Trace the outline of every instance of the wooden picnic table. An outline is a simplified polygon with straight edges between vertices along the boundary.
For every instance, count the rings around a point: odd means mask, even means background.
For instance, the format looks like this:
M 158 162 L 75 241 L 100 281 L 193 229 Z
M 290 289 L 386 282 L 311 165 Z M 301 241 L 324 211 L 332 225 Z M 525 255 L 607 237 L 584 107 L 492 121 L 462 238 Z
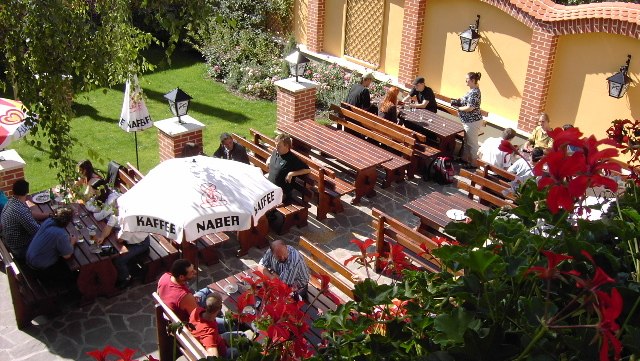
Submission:
M 457 135 L 464 135 L 464 129 L 460 121 L 456 119 L 452 119 L 424 109 L 406 109 L 400 113 L 399 117 L 407 127 L 426 135 L 428 140 L 432 140 L 437 144 L 437 148 L 449 155 L 453 154 L 455 147 L 455 140 Z
M 112 296 L 118 293 L 116 286 L 117 272 L 111 259 L 118 257 L 123 253 L 127 252 L 126 246 L 118 242 L 116 234 L 112 232 L 102 245 L 111 245 L 117 252 L 111 255 L 100 255 L 100 246 L 96 245 L 91 246 L 88 242 L 89 238 L 90 226 L 96 226 L 95 233 L 99 236 L 106 225 L 105 221 L 97 221 L 81 202 L 68 204 L 74 211 L 73 221 L 69 223 L 66 229 L 69 235 L 76 235 L 79 241 L 74 248 L 73 256 L 66 261 L 70 270 L 78 272 L 77 285 L 82 297 L 81 304 L 92 302 L 97 296 Z M 44 213 L 53 213 L 50 202 L 35 205 Z
M 357 204 L 363 195 L 370 197 L 375 195 L 374 187 L 377 179 L 376 166 L 393 159 L 393 154 L 351 134 L 319 124 L 312 119 L 308 119 L 288 124 L 280 125 L 278 129 L 291 135 L 295 141 L 307 148 L 317 150 L 336 159 L 355 171 L 356 175 L 354 184 L 355 190 L 355 197 L 351 203 Z
M 451 209 L 457 209 L 465 212 L 471 208 L 479 210 L 487 210 L 490 208 L 475 201 L 460 193 L 446 194 L 438 192 L 432 192 L 406 204 L 403 206 L 420 219 L 420 224 L 417 229 L 420 233 L 428 235 L 431 234 L 443 234 L 442 230 L 452 219 L 448 217 L 446 213 Z

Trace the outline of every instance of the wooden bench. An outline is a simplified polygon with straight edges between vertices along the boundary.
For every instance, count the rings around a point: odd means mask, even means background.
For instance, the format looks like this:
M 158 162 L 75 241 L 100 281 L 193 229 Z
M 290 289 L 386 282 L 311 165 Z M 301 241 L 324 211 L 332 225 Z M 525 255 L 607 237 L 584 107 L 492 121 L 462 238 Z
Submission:
M 287 233 L 294 225 L 300 228 L 306 226 L 308 223 L 308 205 L 301 203 L 282 204 L 276 207 L 275 211 L 282 217 L 283 221 L 281 226 L 274 231 L 281 235 Z M 266 159 L 270 156 L 269 152 L 262 148 L 234 133 L 232 134 L 232 138 L 254 154 L 249 155 L 250 163 L 261 169 L 264 173 L 268 172 L 268 166 L 266 163 Z M 265 240 L 262 244 L 266 244 L 266 234 L 264 234 Z
M 174 347 L 174 343 L 176 348 L 176 357 L 181 355 L 189 361 L 197 361 L 207 358 L 207 352 L 200 342 L 194 337 L 186 326 L 168 306 L 164 303 L 155 291 L 153 297 L 155 304 L 155 308 L 157 335 L 160 361 L 173 361 Z M 170 332 L 170 325 L 175 328 L 175 332 Z
M 468 179 L 471 187 L 478 187 L 482 190 L 498 198 L 515 202 L 516 198 L 515 194 L 511 191 L 511 187 L 507 185 L 493 181 L 492 179 L 483 177 L 481 172 L 472 173 L 465 169 L 461 169 L 459 175 L 460 177 Z
M 431 250 L 438 248 L 438 244 L 432 240 L 433 235 L 426 235 L 420 233 L 394 218 L 373 207 L 372 212 L 373 220 L 372 225 L 374 232 L 376 244 L 376 252 L 378 256 L 376 259 L 376 271 L 380 273 L 383 269 L 381 259 L 381 255 L 390 252 L 390 245 L 398 244 L 404 247 L 405 252 L 412 262 L 420 268 L 429 272 L 441 272 L 441 265 L 438 259 L 427 253 L 420 247 L 424 244 L 426 249 Z
M 477 159 L 478 170 L 475 172 L 483 177 L 496 183 L 504 185 L 509 187 L 509 182 L 513 182 L 516 178 L 515 174 L 509 172 L 501 168 L 483 161 L 479 159 Z
M 344 119 L 375 131 L 381 132 L 371 123 L 379 124 L 379 125 L 415 139 L 413 147 L 413 153 L 410 167 L 408 171 L 409 178 L 418 173 L 425 170 L 429 166 L 436 156 L 441 155 L 442 151 L 432 146 L 427 144 L 427 136 L 399 124 L 395 123 L 359 108 L 351 106 L 349 104 L 342 102 L 340 107 L 332 105 L 330 109 L 335 112 L 343 113 Z M 345 115 L 342 109 L 346 109 L 351 112 L 357 115 L 357 117 L 350 117 Z M 389 136 L 393 134 L 385 134 L 384 127 L 380 135 Z M 395 140 L 400 140 L 396 136 Z
M 310 190 L 312 194 L 318 198 L 317 214 L 316 219 L 321 220 L 326 219 L 329 212 L 336 214 L 345 211 L 341 201 L 341 197 L 347 194 L 355 191 L 355 187 L 337 177 L 334 171 L 323 166 L 305 155 L 294 150 L 290 150 L 310 167 L 311 172 L 307 177 L 303 178 L 306 188 Z M 253 129 L 249 129 L 253 139 L 253 143 L 269 150 L 272 151 L 276 148 L 275 140 Z
M 496 207 L 512 206 L 514 204 L 512 202 L 503 198 L 497 196 L 474 186 L 462 180 L 458 180 L 457 185 L 458 188 L 467 192 L 469 199 L 475 200 L 481 204 Z M 461 172 L 463 175 L 462 171 L 466 172 L 467 175 L 472 174 L 463 169 Z M 476 181 L 482 178 L 477 177 Z
M 23 329 L 32 323 L 30 322 L 38 316 L 53 315 L 60 311 L 65 296 L 70 294 L 70 289 L 66 285 L 54 284 L 43 282 L 38 279 L 28 270 L 17 262 L 2 239 L 0 239 L 0 253 L 2 257 L 5 273 L 7 277 L 15 316 L 18 329 Z

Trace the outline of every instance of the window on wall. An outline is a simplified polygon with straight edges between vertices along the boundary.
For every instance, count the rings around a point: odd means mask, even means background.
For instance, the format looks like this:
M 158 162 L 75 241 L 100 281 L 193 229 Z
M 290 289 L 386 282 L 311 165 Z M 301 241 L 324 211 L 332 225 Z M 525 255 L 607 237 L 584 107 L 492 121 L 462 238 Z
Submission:
M 347 0 L 347 5 L 344 55 L 363 62 L 372 67 L 377 69 L 380 64 L 380 59 L 384 21 L 385 0 Z

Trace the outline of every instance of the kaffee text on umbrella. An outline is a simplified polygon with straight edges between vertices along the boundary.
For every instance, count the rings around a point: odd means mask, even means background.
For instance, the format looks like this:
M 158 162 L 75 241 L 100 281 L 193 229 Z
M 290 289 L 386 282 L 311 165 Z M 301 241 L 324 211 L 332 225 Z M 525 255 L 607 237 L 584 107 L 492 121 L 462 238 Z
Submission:
M 254 216 L 267 205 L 271 203 L 275 200 L 275 194 L 272 190 L 271 192 L 262 197 L 256 204 L 256 207 L 254 207 Z
M 136 218 L 137 226 L 142 227 L 151 227 L 168 232 L 172 234 L 176 234 L 176 228 L 175 224 L 165 221 L 161 219 L 149 217 L 137 216 Z

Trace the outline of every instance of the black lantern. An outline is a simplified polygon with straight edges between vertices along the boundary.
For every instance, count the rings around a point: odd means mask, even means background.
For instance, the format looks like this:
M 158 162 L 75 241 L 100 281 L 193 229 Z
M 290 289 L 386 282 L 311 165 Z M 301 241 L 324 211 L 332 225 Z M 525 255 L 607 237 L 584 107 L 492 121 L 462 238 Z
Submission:
M 627 75 L 631 57 L 629 54 L 625 65 L 621 66 L 619 72 L 607 78 L 608 86 L 609 96 L 616 98 L 620 98 L 623 97 L 627 90 L 631 80 Z
M 477 19 L 475 25 L 471 24 L 467 30 L 459 34 L 461 45 L 462 50 L 466 52 L 474 52 L 478 44 L 480 37 L 478 30 L 479 30 L 479 25 L 480 15 L 477 15 Z
M 177 88 L 164 95 L 164 98 L 169 101 L 169 107 L 173 115 L 178 117 L 178 123 L 185 123 L 179 117 L 186 115 L 188 111 L 189 104 L 192 97 L 190 96 L 179 88 Z
M 298 82 L 298 77 L 303 75 L 306 68 L 306 65 L 310 60 L 301 53 L 297 47 L 296 50 L 284 59 L 289 63 L 290 71 L 291 75 L 296 77 L 296 82 Z

